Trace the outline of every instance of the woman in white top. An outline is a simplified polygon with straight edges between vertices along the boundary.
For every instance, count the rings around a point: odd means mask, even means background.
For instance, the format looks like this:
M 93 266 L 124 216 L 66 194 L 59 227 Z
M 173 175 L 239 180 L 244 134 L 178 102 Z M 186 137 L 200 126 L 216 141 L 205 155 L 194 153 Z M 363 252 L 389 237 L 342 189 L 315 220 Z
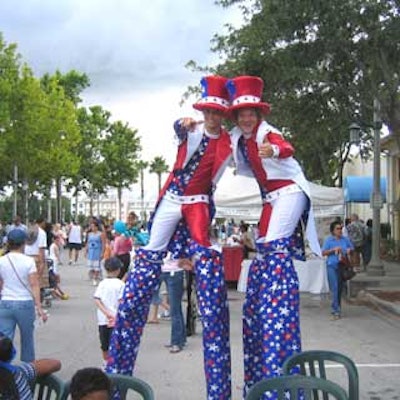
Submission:
M 34 342 L 34 333 L 35 307 L 39 317 L 44 321 L 47 321 L 47 316 L 41 306 L 39 282 L 36 266 L 34 259 L 28 256 L 24 255 L 24 247 L 27 237 L 26 232 L 19 229 L 15 229 L 9 232 L 7 245 L 9 252 L 0 258 L 0 287 L 1 291 L 0 306 L 0 321 L 1 331 L 13 341 L 15 330 L 17 325 L 20 331 L 21 347 L 21 353 L 20 357 L 21 361 L 30 362 L 35 361 Z

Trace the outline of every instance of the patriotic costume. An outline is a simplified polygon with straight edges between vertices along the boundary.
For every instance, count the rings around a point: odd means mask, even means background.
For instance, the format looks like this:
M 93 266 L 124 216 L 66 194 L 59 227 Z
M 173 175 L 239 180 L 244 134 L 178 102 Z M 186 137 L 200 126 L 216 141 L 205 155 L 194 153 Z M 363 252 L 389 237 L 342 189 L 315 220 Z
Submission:
M 297 229 L 299 222 L 307 224 L 307 237 L 311 250 L 320 255 L 320 250 L 310 204 L 310 194 L 308 184 L 298 163 L 293 157 L 293 149 L 278 130 L 259 118 L 252 132 L 245 132 L 238 126 L 231 131 L 232 148 L 238 174 L 254 176 L 258 182 L 263 202 L 263 209 L 260 221 L 260 238 L 256 241 L 257 257 L 253 261 L 249 270 L 247 289 L 243 312 L 244 380 L 244 396 L 252 385 L 262 379 L 280 375 L 283 362 L 292 354 L 301 351 L 299 312 L 299 293 L 298 278 L 293 265 L 292 257 L 304 258 L 304 245 L 301 234 Z M 227 84 L 232 104 L 230 110 L 240 124 L 240 115 L 238 110 L 245 109 L 253 110 L 253 116 L 269 113 L 269 104 L 260 101 L 264 82 L 258 77 L 242 76 L 231 80 Z M 268 143 L 272 148 L 272 157 L 260 159 L 259 148 L 263 143 Z M 274 398 L 270 393 L 266 398 Z
M 187 131 L 180 121 L 176 121 L 175 129 L 179 142 L 177 157 L 173 169 L 162 191 L 154 214 L 150 222 L 151 226 L 149 243 L 136 251 L 135 265 L 128 277 L 110 344 L 107 372 L 132 375 L 141 337 L 146 320 L 153 292 L 160 283 L 161 265 L 168 249 L 176 258 L 193 257 L 199 310 L 202 316 L 203 330 L 204 364 L 208 399 L 226 400 L 231 398 L 229 327 L 229 314 L 221 253 L 212 248 L 208 232 L 211 219 L 210 209 L 214 187 L 231 157 L 230 138 L 227 132 L 221 129 L 218 135 L 208 133 L 204 125 L 197 125 L 193 131 Z M 217 110 L 223 112 L 227 111 L 229 103 L 225 85 L 227 79 L 216 76 L 209 76 L 202 79 L 203 97 L 194 107 L 199 110 Z

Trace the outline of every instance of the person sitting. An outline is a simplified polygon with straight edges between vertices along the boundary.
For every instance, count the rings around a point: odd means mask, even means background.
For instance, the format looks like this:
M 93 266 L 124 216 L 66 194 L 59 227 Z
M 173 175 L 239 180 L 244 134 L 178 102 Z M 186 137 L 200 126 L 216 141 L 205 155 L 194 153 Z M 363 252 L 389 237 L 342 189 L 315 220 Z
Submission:
M 18 399 L 29 400 L 33 398 L 32 388 L 36 378 L 43 375 L 47 375 L 60 370 L 61 368 L 61 361 L 54 359 L 45 359 L 35 360 L 29 363 L 24 362 L 19 365 L 14 365 L 10 362 L 16 357 L 16 350 L 13 345 L 12 340 L 0 332 L 0 398 L 5 400 L 10 399 Z
M 70 387 L 70 395 L 72 400 L 88 400 L 92 399 L 101 400 L 107 400 L 111 398 L 111 383 L 108 377 L 101 369 L 89 367 L 90 368 L 84 368 L 76 371 L 71 380 Z
M 243 258 L 245 259 L 249 259 L 250 257 L 250 252 L 255 253 L 256 251 L 254 240 L 253 240 L 249 231 L 249 225 L 244 223 L 240 225 L 241 241 L 242 246 L 243 244 Z

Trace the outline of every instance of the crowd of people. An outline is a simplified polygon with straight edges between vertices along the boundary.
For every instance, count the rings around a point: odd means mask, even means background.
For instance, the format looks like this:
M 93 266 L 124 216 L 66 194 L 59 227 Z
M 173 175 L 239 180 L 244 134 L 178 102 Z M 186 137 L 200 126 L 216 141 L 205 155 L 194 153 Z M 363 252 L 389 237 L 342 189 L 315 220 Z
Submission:
M 340 285 L 337 268 L 341 255 L 362 253 L 362 247 L 352 239 L 353 222 L 346 227 L 350 240 L 343 238 L 341 222 L 332 223 L 330 236 L 320 248 L 314 221 L 309 185 L 300 165 L 294 157 L 294 149 L 279 130 L 264 120 L 270 111 L 270 105 L 262 100 L 263 80 L 254 76 L 240 76 L 230 79 L 219 76 L 206 76 L 201 80 L 202 98 L 192 106 L 202 113 L 202 122 L 186 117 L 178 119 L 173 125 L 178 142 L 176 160 L 163 188 L 149 222 L 149 233 L 139 230 L 136 213 L 130 213 L 126 222 L 116 221 L 108 225 L 92 217 L 86 230 L 74 221 L 65 231 L 59 226 L 49 226 L 44 219 L 37 219 L 33 229 L 26 228 L 18 218 L 7 229 L 6 238 L 8 253 L 0 258 L 0 277 L 2 284 L 2 297 L 0 301 L 0 320 L 4 335 L 12 342 L 16 326 L 21 330 L 21 361 L 34 364 L 33 323 L 36 312 L 45 321 L 40 290 L 50 285 L 49 275 L 53 276 L 53 293 L 61 299 L 69 298 L 62 290 L 57 268 L 64 245 L 68 247 L 70 267 L 79 262 L 80 252 L 84 251 L 90 281 L 95 287 L 94 300 L 97 310 L 100 344 L 106 373 L 133 374 L 144 325 L 149 322 L 149 310 L 163 280 L 168 290 L 172 337 L 167 345 L 171 353 L 179 353 L 186 344 L 185 324 L 181 307 L 185 269 L 194 274 L 198 308 L 202 326 L 205 380 L 208 399 L 231 399 L 231 361 L 228 299 L 221 248 L 215 245 L 216 235 L 226 244 L 242 244 L 245 258 L 252 258 L 249 270 L 246 296 L 243 305 L 243 351 L 244 373 L 243 396 L 259 380 L 280 375 L 284 361 L 293 354 L 301 351 L 299 282 L 292 260 L 305 258 L 305 239 L 314 254 L 326 256 L 329 282 L 333 294 L 332 314 L 335 319 L 340 318 Z M 238 227 L 231 221 L 217 229 L 212 224 L 214 212 L 213 193 L 224 168 L 233 161 L 236 168 L 236 173 L 253 177 L 260 188 L 262 210 L 259 223 L 251 229 L 244 221 Z M 1 358 L 0 369 L 11 369 L 9 353 Z M 230 119 L 234 126 L 229 134 L 223 126 L 223 119 Z M 47 265 L 53 265 L 51 274 Z

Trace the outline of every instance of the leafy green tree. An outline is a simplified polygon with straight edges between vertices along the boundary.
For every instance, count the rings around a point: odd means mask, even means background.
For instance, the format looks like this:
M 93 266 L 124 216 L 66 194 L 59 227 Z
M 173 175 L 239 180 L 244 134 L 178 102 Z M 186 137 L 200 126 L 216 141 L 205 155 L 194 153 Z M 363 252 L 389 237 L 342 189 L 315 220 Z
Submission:
M 144 170 L 148 168 L 149 164 L 147 161 L 139 160 L 137 163 L 138 171 L 139 169 L 140 179 L 140 187 L 141 191 L 140 195 L 141 199 L 141 206 L 143 215 L 145 220 L 146 220 L 146 214 L 144 211 Z
M 91 208 L 90 213 L 93 214 L 93 198 L 105 192 L 107 187 L 106 177 L 106 169 L 103 162 L 102 149 L 102 138 L 110 126 L 110 120 L 111 113 L 100 106 L 93 106 L 88 108 L 83 107 L 78 109 L 78 122 L 82 139 L 76 150 L 80 160 L 79 169 L 75 175 L 71 176 L 68 182 L 68 186 L 77 200 L 80 192 L 83 191 L 91 200 Z M 75 215 L 79 214 L 76 208 Z M 77 208 L 78 202 L 76 200 L 75 204 Z
M 8 148 L 7 143 L 7 137 L 6 133 L 11 131 L 12 124 L 12 114 L 11 106 L 12 106 L 16 88 L 18 84 L 21 65 L 20 64 L 20 55 L 16 52 L 17 46 L 14 44 L 8 44 L 4 41 L 1 32 L 0 34 L 0 163 L 1 167 L 0 180 L 0 190 L 3 190 L 10 180 L 10 170 L 8 167 L 9 157 L 7 157 L 7 152 Z
M 29 209 L 28 202 L 34 200 L 35 193 L 44 193 L 49 191 L 53 177 L 59 181 L 65 173 L 75 173 L 77 160 L 75 152 L 71 151 L 79 140 L 80 136 L 76 120 L 75 105 L 66 97 L 63 89 L 54 78 L 48 77 L 46 87 L 42 86 L 42 82 L 35 78 L 29 66 L 20 64 L 20 56 L 16 53 L 17 45 L 6 45 L 0 35 L 0 132 L 0 158 L 3 169 L 0 181 L 2 188 L 6 184 L 14 183 L 14 190 L 23 185 L 25 193 L 25 213 L 27 218 Z M 14 179 L 14 171 L 18 173 Z M 16 177 L 18 182 L 12 182 Z
M 340 183 L 342 167 L 349 154 L 348 127 L 353 120 L 357 119 L 367 125 L 372 125 L 373 98 L 377 97 L 381 101 L 383 121 L 396 138 L 400 138 L 400 100 L 399 89 L 400 53 L 399 48 L 400 26 L 398 1 L 392 0 L 334 0 L 327 2 L 276 0 L 218 0 L 218 4 L 227 7 L 238 5 L 243 12 L 244 24 L 240 28 L 228 27 L 228 34 L 215 36 L 212 43 L 212 50 L 220 54 L 222 62 L 210 71 L 229 76 L 247 74 L 263 77 L 265 84 L 264 96 L 273 106 L 269 121 L 282 129 L 296 147 L 296 156 L 303 165 L 309 178 L 325 184 Z M 191 67 L 197 68 L 196 63 L 190 62 Z
M 150 173 L 154 173 L 157 175 L 158 179 L 158 191 L 160 194 L 161 190 L 161 180 L 162 174 L 168 172 L 169 168 L 168 164 L 166 162 L 165 158 L 160 156 L 157 156 L 151 161 L 150 166 Z
M 56 221 L 60 222 L 62 218 L 62 197 L 61 193 L 62 181 L 76 175 L 79 169 L 80 158 L 76 151 L 81 140 L 81 134 L 77 120 L 77 111 L 74 103 L 66 95 L 64 89 L 59 83 L 60 82 L 54 77 L 49 80 L 45 90 L 47 95 L 46 97 L 47 105 L 45 108 L 47 115 L 46 125 L 45 129 L 48 131 L 49 141 L 47 142 L 46 159 L 47 174 L 49 180 L 55 179 L 56 195 Z
M 139 153 L 141 149 L 140 138 L 137 134 L 137 130 L 131 129 L 126 122 L 117 121 L 112 123 L 106 133 L 102 143 L 102 150 L 103 162 L 106 172 L 107 186 L 117 188 L 119 206 L 117 216 L 120 219 L 121 211 L 122 189 L 127 188 L 132 184 L 136 182 L 139 172 L 138 163 Z

